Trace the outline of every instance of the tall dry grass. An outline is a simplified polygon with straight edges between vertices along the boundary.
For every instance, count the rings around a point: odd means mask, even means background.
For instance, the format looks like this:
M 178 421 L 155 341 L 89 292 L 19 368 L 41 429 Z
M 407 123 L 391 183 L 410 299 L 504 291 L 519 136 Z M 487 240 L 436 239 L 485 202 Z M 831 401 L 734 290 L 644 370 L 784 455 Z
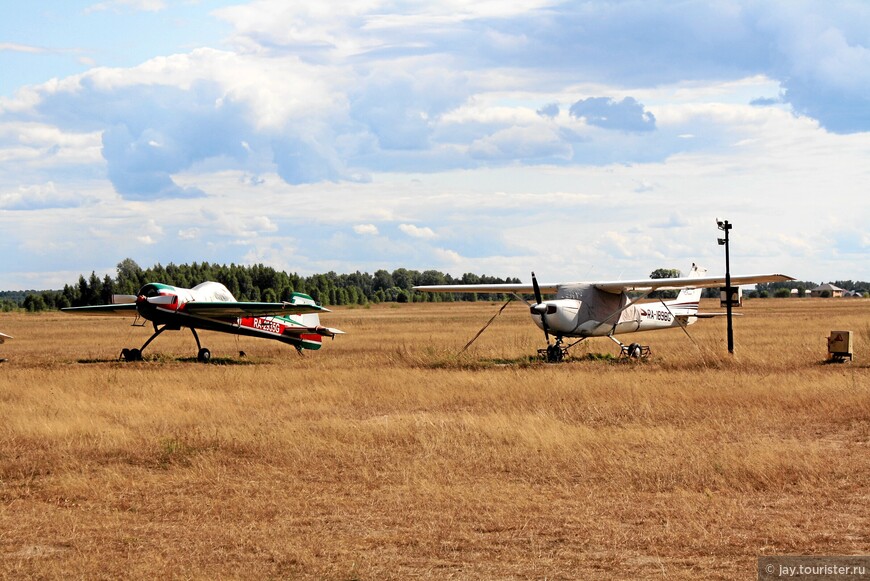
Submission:
M 193 364 L 194 343 L 189 333 L 166 333 L 145 351 L 153 360 L 131 364 L 115 362 L 121 347 L 140 346 L 150 332 L 119 320 L 51 315 L 3 315 L 0 328 L 17 338 L 3 345 L 0 369 L 0 573 L 12 577 L 134 577 L 377 579 L 435 578 L 474 579 L 753 578 L 758 554 L 866 554 L 870 546 L 866 485 L 870 471 L 870 301 L 774 299 L 749 302 L 735 323 L 736 354 L 724 353 L 724 320 L 705 321 L 689 328 L 694 342 L 677 329 L 633 336 L 653 347 L 651 360 L 619 363 L 588 355 L 617 352 L 606 338 L 580 343 L 568 364 L 549 365 L 528 360 L 544 339 L 521 306 L 511 306 L 463 357 L 456 354 L 499 305 L 407 305 L 339 310 L 327 322 L 350 332 L 303 358 L 278 343 L 206 333 L 201 338 L 222 364 Z M 826 336 L 834 329 L 856 330 L 856 361 L 843 365 L 825 364 Z

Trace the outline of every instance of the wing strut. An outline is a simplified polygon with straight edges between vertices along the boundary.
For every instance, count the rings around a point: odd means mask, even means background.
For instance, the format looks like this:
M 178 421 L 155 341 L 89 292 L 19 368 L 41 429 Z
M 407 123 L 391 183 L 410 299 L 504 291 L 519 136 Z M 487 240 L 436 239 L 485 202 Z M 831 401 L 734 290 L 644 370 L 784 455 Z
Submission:
M 666 309 L 674 318 L 680 326 L 689 339 L 700 349 L 699 345 L 697 343 L 687 330 L 687 325 L 678 317 L 673 313 L 667 304 L 664 300 L 660 298 L 659 300 Z
M 496 313 L 477 333 L 463 348 L 459 353 L 459 355 L 463 354 L 476 340 L 486 329 L 503 311 L 513 299 L 511 295 L 508 299 Z

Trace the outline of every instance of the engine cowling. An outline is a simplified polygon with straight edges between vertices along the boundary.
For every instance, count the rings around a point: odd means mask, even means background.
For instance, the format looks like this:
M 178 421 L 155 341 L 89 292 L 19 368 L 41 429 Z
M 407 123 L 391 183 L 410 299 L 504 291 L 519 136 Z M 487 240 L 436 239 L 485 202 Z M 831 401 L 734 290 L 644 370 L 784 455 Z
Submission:
M 558 335 L 569 335 L 574 332 L 579 325 L 578 317 L 581 305 L 581 301 L 570 299 L 556 299 L 531 305 L 530 312 L 534 323 L 544 331 L 544 325 L 541 318 L 546 317 L 546 324 L 548 332 Z

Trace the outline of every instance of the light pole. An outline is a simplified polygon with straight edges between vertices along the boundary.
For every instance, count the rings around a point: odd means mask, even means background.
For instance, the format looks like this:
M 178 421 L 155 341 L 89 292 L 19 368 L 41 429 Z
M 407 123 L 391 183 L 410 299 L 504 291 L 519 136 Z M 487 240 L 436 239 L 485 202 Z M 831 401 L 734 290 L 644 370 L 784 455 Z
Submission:
M 726 237 L 718 239 L 718 243 L 725 246 L 726 288 L 726 307 L 727 329 L 727 337 L 728 353 L 733 354 L 734 350 L 733 337 L 732 314 L 732 296 L 733 290 L 731 286 L 729 244 L 729 232 L 732 226 L 727 220 L 723 221 L 717 220 L 717 225 L 720 230 L 724 231 Z

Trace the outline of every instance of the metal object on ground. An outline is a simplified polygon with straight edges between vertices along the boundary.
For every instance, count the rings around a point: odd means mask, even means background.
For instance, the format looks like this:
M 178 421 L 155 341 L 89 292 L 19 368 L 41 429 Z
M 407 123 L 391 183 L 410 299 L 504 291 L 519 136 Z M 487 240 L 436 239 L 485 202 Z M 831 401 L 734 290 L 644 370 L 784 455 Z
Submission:
M 830 359 L 834 361 L 842 362 L 848 358 L 850 362 L 853 357 L 853 350 L 852 331 L 832 331 L 827 341 L 828 345 L 828 351 Z

